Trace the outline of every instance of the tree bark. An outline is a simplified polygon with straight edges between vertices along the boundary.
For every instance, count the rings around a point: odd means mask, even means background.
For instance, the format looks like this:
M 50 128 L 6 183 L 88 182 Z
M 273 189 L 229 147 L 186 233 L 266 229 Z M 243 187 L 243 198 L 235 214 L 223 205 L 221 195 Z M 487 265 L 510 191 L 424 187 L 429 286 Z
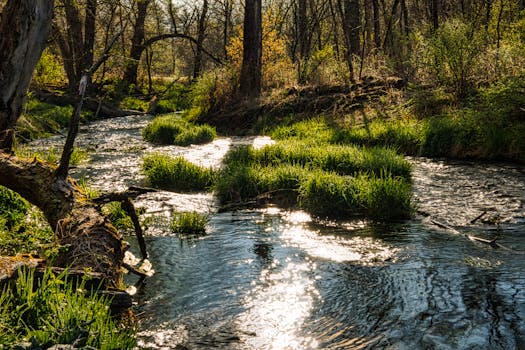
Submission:
M 14 128 L 21 113 L 26 94 L 34 68 L 40 57 L 44 48 L 50 28 L 50 22 L 53 11 L 54 0 L 9 0 L 3 10 L 0 22 L 0 150 L 10 151 L 14 140 Z
M 374 39 L 375 46 L 377 49 L 381 48 L 381 41 L 380 20 L 380 16 L 378 0 L 372 0 L 373 14 Z
M 202 49 L 204 40 L 205 39 L 206 23 L 208 11 L 208 0 L 204 0 L 198 23 L 197 39 L 196 46 L 196 50 L 194 62 L 193 79 L 197 79 L 200 75 L 202 69 L 203 59 L 203 53 Z
M 127 91 L 130 85 L 137 83 L 138 69 L 141 56 L 144 50 L 145 27 L 145 23 L 148 7 L 152 0 L 137 0 L 137 15 L 134 26 L 132 39 L 132 43 L 129 56 L 129 62 L 127 63 L 121 87 L 122 87 L 121 91 Z
M 243 57 L 240 80 L 240 92 L 242 97 L 249 100 L 258 98 L 261 93 L 261 80 L 262 58 L 262 15 L 261 0 L 246 0 L 244 19 Z

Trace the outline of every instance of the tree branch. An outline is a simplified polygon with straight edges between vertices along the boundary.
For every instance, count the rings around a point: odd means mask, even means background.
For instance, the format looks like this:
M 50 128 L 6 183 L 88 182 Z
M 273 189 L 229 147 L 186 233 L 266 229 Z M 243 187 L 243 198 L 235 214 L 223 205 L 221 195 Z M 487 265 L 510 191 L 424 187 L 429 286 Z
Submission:
M 124 26 L 119 33 L 116 34 L 104 51 L 102 55 L 97 62 L 92 65 L 89 70 L 84 73 L 79 84 L 79 100 L 72 116 L 68 133 L 59 164 L 55 172 L 55 177 L 64 179 L 68 176 L 69 164 L 72 153 L 75 140 L 78 133 L 81 112 L 87 86 L 93 74 L 109 57 L 109 52 L 117 40 L 123 33 L 126 26 Z

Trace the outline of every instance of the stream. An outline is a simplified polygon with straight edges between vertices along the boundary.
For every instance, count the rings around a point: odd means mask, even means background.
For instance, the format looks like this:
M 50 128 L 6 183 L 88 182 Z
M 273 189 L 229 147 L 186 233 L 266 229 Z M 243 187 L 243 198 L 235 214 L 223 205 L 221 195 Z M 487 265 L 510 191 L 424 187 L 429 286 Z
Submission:
M 275 208 L 219 213 L 213 196 L 207 193 L 187 194 L 160 191 L 139 196 L 134 204 L 145 209 L 146 242 L 155 273 L 137 292 L 135 314 L 140 321 L 139 344 L 140 349 L 433 349 L 525 349 L 525 167 L 507 164 L 477 163 L 410 158 L 414 165 L 413 178 L 414 195 L 420 214 L 405 223 L 376 224 L 361 220 L 326 222 L 315 221 L 305 212 Z M 222 157 L 230 148 L 240 144 L 263 145 L 272 141 L 268 137 L 220 138 L 207 145 L 184 147 L 150 145 L 142 140 L 140 131 L 152 117 L 131 116 L 100 121 L 82 126 L 76 145 L 90 151 L 90 160 L 72 170 L 73 177 L 86 179 L 89 184 L 102 191 L 122 191 L 133 185 L 144 186 L 144 176 L 140 171 L 141 157 L 151 151 L 180 155 L 200 165 L 218 167 Z M 207 212 L 209 219 L 206 237 L 182 239 L 170 232 L 168 223 L 173 211 Z M 506 248 L 493 248 L 432 224 L 429 218 L 451 225 L 461 232 L 488 239 L 495 239 Z M 61 147 L 64 137 L 58 136 L 33 142 L 31 148 Z M 470 221 L 483 212 L 501 223 L 497 225 Z M 129 238 L 132 248 L 139 256 L 134 237 Z

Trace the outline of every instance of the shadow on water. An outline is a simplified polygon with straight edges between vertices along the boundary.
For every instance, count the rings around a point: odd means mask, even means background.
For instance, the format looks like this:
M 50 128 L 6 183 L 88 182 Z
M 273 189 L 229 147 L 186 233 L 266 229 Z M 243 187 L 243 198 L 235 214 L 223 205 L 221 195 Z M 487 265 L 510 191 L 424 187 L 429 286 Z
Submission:
M 154 216 L 159 220 L 151 220 L 146 231 L 148 248 L 156 275 L 146 281 L 138 295 L 137 316 L 141 321 L 139 347 L 147 349 L 411 349 L 525 349 L 525 192 L 525 172 L 523 167 L 501 164 L 483 164 L 412 159 L 414 163 L 414 194 L 420 211 L 463 232 L 488 239 L 496 238 L 509 249 L 494 249 L 433 225 L 430 220 L 420 217 L 399 224 L 376 224 L 364 221 L 336 222 L 318 222 L 304 212 L 269 209 L 217 214 L 213 197 L 208 194 L 183 194 L 161 192 L 140 197 L 135 204 L 146 208 L 146 216 Z M 93 148 L 92 161 L 78 167 L 75 177 L 85 173 L 100 190 L 122 189 L 130 185 L 141 184 L 144 179 L 139 170 L 141 155 L 159 150 L 172 155 L 181 155 L 206 166 L 219 166 L 221 158 L 230 147 L 242 143 L 268 143 L 268 138 L 236 138 L 220 139 L 208 145 L 185 148 L 173 146 L 156 147 L 142 142 L 139 131 L 149 120 L 143 117 L 127 117 L 85 126 L 79 138 L 80 145 Z M 193 210 L 210 213 L 207 236 L 196 239 L 182 239 L 170 233 L 168 223 L 172 210 Z M 59 137 L 36 142 L 33 147 L 57 146 L 61 141 Z M 484 210 L 495 225 L 480 222 L 468 223 Z

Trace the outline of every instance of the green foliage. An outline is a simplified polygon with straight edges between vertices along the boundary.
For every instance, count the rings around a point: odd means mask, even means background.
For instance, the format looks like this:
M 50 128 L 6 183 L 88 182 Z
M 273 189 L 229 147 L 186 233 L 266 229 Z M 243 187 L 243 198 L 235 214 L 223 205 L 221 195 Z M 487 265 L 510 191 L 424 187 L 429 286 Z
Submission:
M 206 234 L 206 226 L 208 219 L 207 215 L 202 214 L 195 212 L 181 212 L 179 213 L 175 213 L 170 223 L 170 226 L 173 232 L 180 235 L 202 235 Z
M 15 192 L 4 187 L 0 185 L 0 218 L 3 218 L 5 226 L 9 229 L 20 224 L 25 218 L 30 207 L 28 202 L 26 201 Z
M 157 113 L 168 113 L 187 109 L 191 107 L 191 102 L 189 97 L 190 89 L 188 85 L 180 84 L 174 84 L 163 94 L 157 106 Z
M 19 157 L 28 158 L 35 158 L 38 160 L 51 164 L 58 164 L 61 155 L 54 147 L 50 147 L 44 150 L 42 149 L 38 150 L 29 148 L 24 146 L 16 146 L 14 149 L 15 154 Z M 75 166 L 89 159 L 89 153 L 85 150 L 75 147 L 74 147 L 71 155 L 70 162 L 70 166 Z
M 191 126 L 188 123 L 188 127 L 181 132 L 175 136 L 173 143 L 180 146 L 187 146 L 193 144 L 203 144 L 208 143 L 214 140 L 217 135 L 215 128 L 208 125 L 201 125 Z
M 0 310 L 0 339 L 6 347 L 12 346 L 23 339 L 30 339 L 41 348 L 47 348 L 57 344 L 74 344 L 78 346 L 90 346 L 99 349 L 132 349 L 136 344 L 134 329 L 124 327 L 116 323 L 110 315 L 109 306 L 110 301 L 107 297 L 86 291 L 84 287 L 85 281 L 81 281 L 78 285 L 67 279 L 67 270 L 56 277 L 48 268 L 41 279 L 36 278 L 33 270 L 23 271 L 19 274 L 15 289 L 5 289 L 0 296 L 1 303 Z
M 149 184 L 154 187 L 176 191 L 204 191 L 211 187 L 214 181 L 215 173 L 213 170 L 200 167 L 186 160 L 182 157 L 173 158 L 169 156 L 156 153 L 147 155 L 143 159 L 142 169 L 146 174 Z
M 40 59 L 35 68 L 32 82 L 39 86 L 44 86 L 48 85 L 59 86 L 65 84 L 65 73 L 61 61 L 60 57 L 51 52 L 50 48 L 48 47 L 44 49 L 44 50 Z
M 4 187 L 0 186 L 0 255 L 15 255 L 19 253 L 29 253 L 39 251 L 43 257 L 52 254 L 53 244 L 53 232 L 45 220 L 42 213 L 31 208 L 28 202 L 27 202 L 16 193 Z
M 171 115 L 160 116 L 151 121 L 142 132 L 143 138 L 148 141 L 159 144 L 174 144 L 184 146 L 192 144 L 200 144 L 212 141 L 216 136 L 216 132 L 214 128 L 208 125 L 195 125 L 188 122 L 174 114 L 169 114 Z
M 175 138 L 184 128 L 185 122 L 174 114 L 162 116 L 157 117 L 150 122 L 142 131 L 142 135 L 145 140 L 159 144 L 172 144 Z
M 254 152 L 254 157 L 259 163 L 263 165 L 287 163 L 294 164 L 313 169 L 320 169 L 348 175 L 360 172 L 369 172 L 377 174 L 386 170 L 396 176 L 410 177 L 411 165 L 392 150 L 381 148 L 365 148 L 347 145 L 335 145 L 327 144 L 322 146 L 303 141 L 289 140 L 291 141 L 281 141 L 273 145 L 266 146 L 261 149 Z
M 238 75 L 237 70 L 233 67 L 225 67 L 212 70 L 203 73 L 192 86 L 189 98 L 194 109 L 192 113 L 193 117 L 197 117 L 201 114 L 209 112 L 210 110 L 219 109 L 232 103 L 235 99 L 236 88 L 238 79 Z
M 334 136 L 334 129 L 323 117 L 310 119 L 295 123 L 289 126 L 277 126 L 271 133 L 272 138 L 277 140 L 292 139 L 296 139 L 309 140 L 313 142 L 324 143 L 329 142 Z
M 148 111 L 149 105 L 148 101 L 145 101 L 139 98 L 131 96 L 126 96 L 121 100 L 120 105 L 121 108 L 135 110 L 146 112 Z
M 47 136 L 51 133 L 55 133 L 68 126 L 73 110 L 73 106 L 57 106 L 41 102 L 33 98 L 29 98 L 24 107 L 23 113 L 17 124 L 17 137 L 18 137 L 24 140 L 31 140 Z
M 473 72 L 476 64 L 476 58 L 479 54 L 482 42 L 472 26 L 458 19 L 450 19 L 440 25 L 430 43 L 431 58 L 431 62 L 440 82 L 454 88 L 457 96 L 464 96 L 469 92 L 472 87 Z
M 134 227 L 133 223 L 126 211 L 122 208 L 122 204 L 119 202 L 112 202 L 105 205 L 102 209 L 103 214 L 107 216 L 115 227 L 120 230 L 125 231 L 133 231 Z
M 98 190 L 89 185 L 88 181 L 87 181 L 85 176 L 82 176 L 77 182 L 78 185 L 82 193 L 89 199 L 93 199 L 98 198 L 100 194 Z
M 360 175 L 356 177 L 342 176 L 327 172 L 314 172 L 301 186 L 299 190 L 300 194 L 299 199 L 301 205 L 317 216 L 338 217 L 344 217 L 357 215 L 379 220 L 392 220 L 408 218 L 412 212 L 411 195 L 411 186 L 406 180 L 389 175 L 379 176 Z
M 422 123 L 414 119 L 385 120 L 381 119 L 375 119 L 365 125 L 348 129 L 339 129 L 335 135 L 333 141 L 342 144 L 357 144 L 371 146 L 375 146 L 380 145 L 395 148 L 409 154 L 415 154 L 419 149 L 421 142 Z

